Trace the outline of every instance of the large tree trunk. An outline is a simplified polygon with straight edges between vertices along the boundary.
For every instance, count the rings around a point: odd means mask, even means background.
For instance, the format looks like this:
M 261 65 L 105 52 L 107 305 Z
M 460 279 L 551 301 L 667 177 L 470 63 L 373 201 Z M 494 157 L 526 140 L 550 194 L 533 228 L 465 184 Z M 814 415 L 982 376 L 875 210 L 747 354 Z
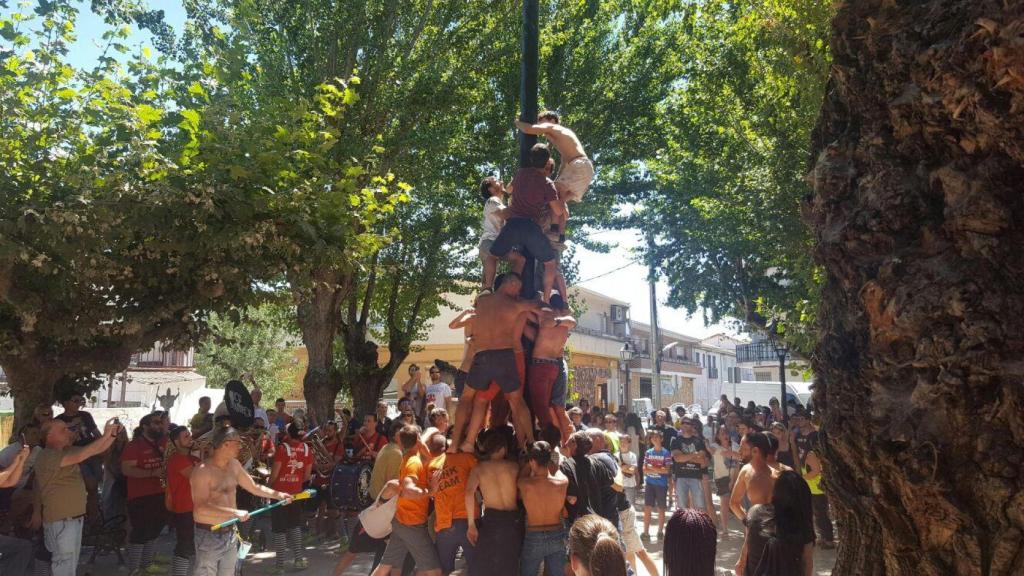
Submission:
M 826 482 L 840 522 L 841 541 L 835 575 L 1024 575 L 1024 361 L 1024 192 L 1024 3 L 999 0 L 861 1 L 843 3 L 834 22 L 832 77 L 815 138 L 814 194 L 805 213 L 817 239 L 816 257 L 827 272 L 819 318 L 822 337 L 813 363 L 818 382 L 814 403 L 822 409 Z
M 315 423 L 320 424 L 334 418 L 334 402 L 341 388 L 341 375 L 335 364 L 334 344 L 341 322 L 341 302 L 345 293 L 336 273 L 322 272 L 316 276 L 314 287 L 297 295 L 297 317 L 308 356 L 308 367 L 303 379 L 303 392 L 309 414 Z
M 393 364 L 396 368 L 407 356 L 409 351 L 398 349 L 393 352 L 389 351 L 391 358 L 385 367 L 379 366 L 378 346 L 367 339 L 366 334 L 360 334 L 358 330 L 352 330 L 347 333 L 344 329 L 342 337 L 346 352 L 346 362 L 345 381 L 348 381 L 356 416 L 374 412 L 377 403 L 390 382 L 395 370 L 387 368 Z
M 5 357 L 2 361 L 3 366 L 14 402 L 15 416 L 14 433 L 32 420 L 35 407 L 41 404 L 48 405 L 54 403 L 54 389 L 57 382 L 64 374 L 62 370 L 58 370 L 50 363 L 37 358 L 20 356 L 15 358 Z

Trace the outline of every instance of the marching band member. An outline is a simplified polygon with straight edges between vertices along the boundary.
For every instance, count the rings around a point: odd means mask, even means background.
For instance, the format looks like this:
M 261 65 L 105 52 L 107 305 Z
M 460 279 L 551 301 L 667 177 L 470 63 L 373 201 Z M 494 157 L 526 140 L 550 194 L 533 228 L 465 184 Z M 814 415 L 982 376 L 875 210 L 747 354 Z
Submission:
M 273 490 L 290 494 L 301 491 L 304 483 L 310 479 L 313 462 L 313 455 L 307 444 L 302 441 L 303 432 L 295 421 L 287 425 L 287 437 L 276 449 L 271 476 L 271 486 Z M 292 553 L 295 568 L 301 570 L 307 567 L 308 563 L 303 554 L 301 527 L 302 521 L 302 506 L 285 506 L 272 509 L 271 515 L 273 543 L 276 554 L 276 570 L 283 574 L 284 568 L 286 546 Z

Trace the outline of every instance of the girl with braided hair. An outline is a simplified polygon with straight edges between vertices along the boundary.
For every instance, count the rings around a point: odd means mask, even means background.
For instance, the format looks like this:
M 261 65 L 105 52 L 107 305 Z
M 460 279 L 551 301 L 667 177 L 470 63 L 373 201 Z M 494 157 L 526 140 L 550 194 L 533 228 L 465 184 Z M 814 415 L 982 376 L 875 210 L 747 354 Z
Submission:
M 569 536 L 569 552 L 572 571 L 577 576 L 625 576 L 627 572 L 625 556 L 622 548 L 619 543 L 619 535 L 615 527 L 603 517 L 593 514 L 589 514 L 578 519 L 572 526 Z
M 712 519 L 704 510 L 688 509 L 678 509 L 668 521 L 663 548 L 664 576 L 714 576 L 717 544 L 717 530 Z

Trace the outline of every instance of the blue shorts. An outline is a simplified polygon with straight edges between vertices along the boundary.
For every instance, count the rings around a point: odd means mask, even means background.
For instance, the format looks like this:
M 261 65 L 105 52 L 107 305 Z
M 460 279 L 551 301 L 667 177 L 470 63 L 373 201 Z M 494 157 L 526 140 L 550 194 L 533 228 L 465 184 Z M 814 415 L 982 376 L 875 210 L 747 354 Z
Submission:
M 648 481 L 645 485 L 644 498 L 644 503 L 645 507 L 650 507 L 665 510 L 667 507 L 667 499 L 668 485 L 661 486 L 652 484 Z

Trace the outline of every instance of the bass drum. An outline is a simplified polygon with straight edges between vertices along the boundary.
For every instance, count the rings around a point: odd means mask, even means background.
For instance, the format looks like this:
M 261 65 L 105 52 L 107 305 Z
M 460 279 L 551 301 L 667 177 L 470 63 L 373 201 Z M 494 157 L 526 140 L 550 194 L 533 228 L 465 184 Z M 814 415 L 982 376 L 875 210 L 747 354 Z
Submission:
M 333 471 L 330 482 L 331 501 L 338 509 L 360 511 L 374 503 L 369 488 L 373 463 L 369 462 L 338 464 Z

